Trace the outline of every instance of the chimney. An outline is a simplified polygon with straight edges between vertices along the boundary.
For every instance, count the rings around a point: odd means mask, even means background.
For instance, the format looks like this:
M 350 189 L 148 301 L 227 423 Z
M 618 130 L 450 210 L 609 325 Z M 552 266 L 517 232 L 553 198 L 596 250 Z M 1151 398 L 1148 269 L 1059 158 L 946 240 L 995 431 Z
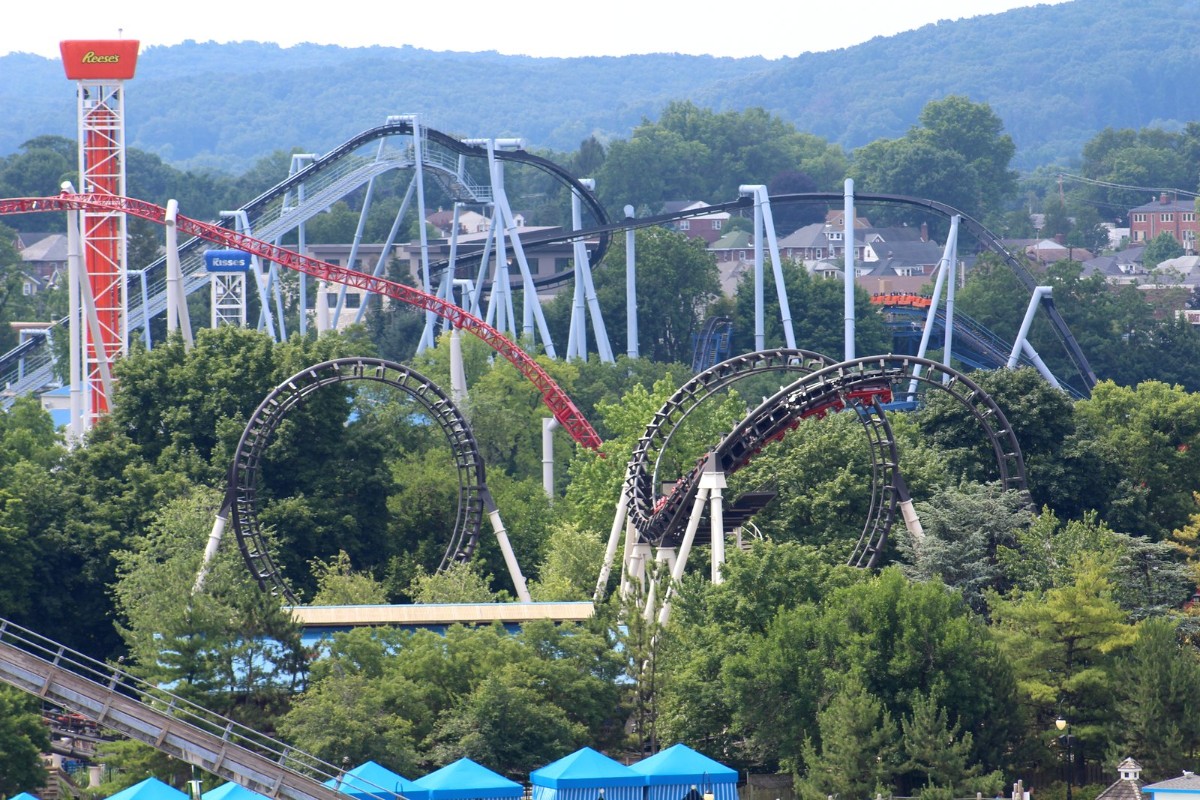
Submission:
M 1057 244 L 1065 246 L 1065 234 L 1061 233 L 1054 234 L 1054 240 Z
M 1160 194 L 1159 200 L 1160 204 L 1164 205 L 1168 204 L 1168 197 L 1165 192 Z
M 922 222 L 920 228 L 920 239 L 923 243 L 929 241 L 928 225 L 926 222 Z

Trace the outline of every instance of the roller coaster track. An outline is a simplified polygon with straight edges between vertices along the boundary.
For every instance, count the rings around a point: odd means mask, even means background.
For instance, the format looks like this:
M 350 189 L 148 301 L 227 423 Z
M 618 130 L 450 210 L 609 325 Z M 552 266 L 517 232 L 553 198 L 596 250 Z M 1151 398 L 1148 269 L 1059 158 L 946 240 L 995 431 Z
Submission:
M 658 544 L 677 544 L 665 531 L 679 532 L 690 496 L 661 498 L 657 495 L 663 458 L 673 437 L 684 421 L 703 401 L 736 382 L 765 373 L 780 373 L 803 376 L 835 364 L 834 360 L 815 352 L 797 349 L 777 348 L 730 358 L 694 376 L 666 401 L 635 446 L 627 473 L 626 491 L 631 499 L 630 516 L 643 538 Z M 890 425 L 879 404 L 872 404 L 858 415 L 867 435 L 871 469 L 871 496 L 867 519 L 860 537 L 860 548 L 871 557 L 881 549 L 895 517 L 897 506 L 898 453 Z M 751 506 L 767 499 L 761 492 L 752 492 Z M 669 508 L 673 508 L 674 514 L 663 514 Z M 730 506 L 737 508 L 740 498 Z M 869 549 L 866 543 L 877 543 Z
M 601 439 L 570 398 L 531 356 L 493 327 L 454 304 L 412 287 L 318 260 L 223 227 L 177 215 L 176 226 L 180 232 L 231 248 L 246 251 L 263 259 L 320 279 L 376 293 L 436 314 L 481 339 L 512 364 L 537 388 L 545 405 L 574 440 L 585 447 L 599 450 Z M 64 194 L 45 198 L 20 198 L 0 200 L 0 215 L 9 214 L 90 209 L 117 211 L 160 224 L 165 224 L 166 209 L 144 201 L 109 195 Z
M 960 228 L 970 232 L 985 249 L 998 255 L 1031 295 L 1038 284 L 1023 260 L 1006 249 L 998 236 L 974 219 L 949 205 L 928 199 L 901 195 L 856 193 L 855 200 L 857 205 L 890 204 L 909 206 L 929 211 L 947 219 L 960 216 Z M 717 213 L 752 209 L 753 197 L 742 197 L 736 200 L 707 206 L 685 212 L 630 219 L 578 232 L 538 234 L 523 238 L 522 243 L 527 249 L 562 244 L 612 233 L 632 227 L 639 228 L 667 225 L 680 220 Z M 1083 384 L 1082 390 L 1085 395 L 1096 385 L 1097 378 L 1081 348 L 1055 305 L 1052 296 L 1044 296 L 1040 302 L 1068 357 L 1077 371 Z M 772 205 L 801 204 L 840 204 L 845 200 L 842 193 L 818 193 L 775 194 L 769 198 Z M 555 281 L 564 281 L 570 277 L 570 272 L 554 277 Z
M 276 241 L 354 190 L 387 171 L 415 167 L 415 149 L 411 144 L 397 149 L 383 147 L 392 137 L 415 135 L 412 120 L 402 119 L 364 131 L 313 162 L 241 207 L 257 239 Z M 422 164 L 455 202 L 484 203 L 492 201 L 491 186 L 474 180 L 467 169 L 467 159 L 487 160 L 487 148 L 467 144 L 435 129 L 419 128 L 423 137 Z M 46 336 L 35 336 L 0 356 L 0 387 L 17 396 L 38 389 L 53 381 L 53 355 Z M 127 289 L 130 329 L 136 329 L 166 309 L 166 260 L 162 258 L 145 268 L 146 302 L 143 308 L 140 278 L 131 278 Z M 607 222 L 607 216 L 593 193 L 557 164 L 522 150 L 497 149 L 494 156 L 500 161 L 527 165 L 551 176 L 579 194 L 593 218 Z M 208 240 L 198 237 L 180 244 L 180 260 L 187 294 L 205 288 L 208 280 L 202 252 Z M 611 236 L 601 234 L 591 260 L 598 261 L 607 249 Z M 377 141 L 381 146 L 374 156 L 363 156 L 358 150 Z M 51 336 L 65 326 L 65 319 L 46 324 Z M 235 221 L 228 219 L 212 225 L 231 229 Z M 434 270 L 446 268 L 443 261 Z
M 669 437 L 685 414 L 700 403 L 691 394 L 709 394 L 709 382 L 701 382 L 687 393 L 679 393 L 659 412 L 636 447 L 627 476 L 630 517 L 642 540 L 661 547 L 680 545 L 685 519 L 698 490 L 700 476 L 709 466 L 728 476 L 750 462 L 766 445 L 780 440 L 806 418 L 822 418 L 832 412 L 851 410 L 870 420 L 867 425 L 875 471 L 871 515 L 850 558 L 851 565 L 875 566 L 895 517 L 897 453 L 883 414 L 883 405 L 898 399 L 919 402 L 921 392 L 932 389 L 948 393 L 972 414 L 990 444 L 996 460 L 996 478 L 1005 490 L 1027 490 L 1023 458 L 1013 431 L 1002 411 L 980 387 L 963 374 L 932 361 L 914 356 L 883 355 L 832 364 L 817 358 L 806 373 L 803 364 L 796 369 L 803 375 L 755 408 L 661 498 L 656 495 L 657 476 L 647 468 L 650 453 L 665 451 Z M 729 364 L 730 375 L 751 367 Z M 909 384 L 918 383 L 918 397 L 910 396 Z M 875 510 L 885 504 L 887 513 Z
M 448 561 L 468 561 L 478 545 L 484 510 L 495 510 L 486 484 L 484 464 L 469 424 L 451 400 L 428 378 L 402 365 L 376 358 L 352 357 L 325 362 L 310 367 L 285 380 L 263 400 L 248 422 L 236 449 L 228 477 L 225 504 L 230 510 L 238 545 L 251 572 L 263 590 L 270 584 L 277 595 L 286 598 L 291 605 L 299 605 L 298 601 L 276 566 L 257 520 L 257 499 L 261 458 L 272 435 L 289 412 L 306 401 L 320 388 L 352 381 L 373 382 L 402 392 L 417 402 L 432 421 L 439 426 L 450 445 L 459 481 L 459 492 L 455 526 L 440 568 L 446 568 Z
M 104 727 L 153 747 L 180 760 L 269 797 L 284 800 L 342 800 L 346 797 L 323 783 L 341 776 L 338 768 L 164 690 L 0 618 L 0 680 L 69 711 L 82 715 Z M 392 794 L 388 788 L 379 786 L 381 796 Z

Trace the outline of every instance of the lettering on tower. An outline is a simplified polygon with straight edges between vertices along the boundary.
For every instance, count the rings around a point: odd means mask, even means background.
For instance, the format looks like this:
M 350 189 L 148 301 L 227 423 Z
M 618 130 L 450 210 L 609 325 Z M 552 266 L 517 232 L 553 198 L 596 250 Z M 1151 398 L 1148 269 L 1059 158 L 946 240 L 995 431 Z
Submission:
M 133 78 L 136 67 L 139 45 L 139 40 L 69 40 L 60 42 L 60 49 L 67 78 L 73 80 L 89 81 L 124 80 Z

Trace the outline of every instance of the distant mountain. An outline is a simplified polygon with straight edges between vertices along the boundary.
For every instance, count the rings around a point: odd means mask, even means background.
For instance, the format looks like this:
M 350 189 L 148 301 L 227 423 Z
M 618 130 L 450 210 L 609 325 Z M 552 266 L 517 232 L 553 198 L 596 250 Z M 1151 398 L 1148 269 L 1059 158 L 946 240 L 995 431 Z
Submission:
M 1018 145 L 1017 166 L 1026 168 L 1078 158 L 1083 144 L 1102 128 L 1158 126 L 1173 130 L 1200 115 L 1200 4 L 1173 0 L 1074 0 L 931 26 L 844 49 L 779 60 L 670 55 L 544 59 L 488 53 L 435 52 L 413 48 L 344 48 L 310 45 L 287 48 L 252 42 L 225 45 L 193 42 L 144 50 L 127 93 L 128 145 L 158 154 L 176 166 L 241 172 L 262 155 L 295 147 L 321 153 L 392 115 L 417 113 L 429 127 L 467 137 L 524 137 L 531 148 L 573 151 L 586 136 L 626 137 L 642 118 L 655 119 L 668 100 L 687 99 L 722 112 L 758 106 L 851 150 L 874 139 L 902 136 L 927 102 L 953 93 L 991 104 Z M 0 155 L 11 153 L 24 141 L 44 133 L 75 136 L 75 94 L 58 61 L 18 53 L 0 58 L 0 101 L 7 112 L 0 130 Z M 771 23 L 747 18 L 740 35 L 752 35 L 752 25 Z

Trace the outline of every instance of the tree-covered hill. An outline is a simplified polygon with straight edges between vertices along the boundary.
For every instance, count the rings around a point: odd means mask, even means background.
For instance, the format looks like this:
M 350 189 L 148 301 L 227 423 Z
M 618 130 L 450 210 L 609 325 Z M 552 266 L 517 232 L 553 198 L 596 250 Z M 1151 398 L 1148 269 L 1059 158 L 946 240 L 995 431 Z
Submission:
M 532 147 L 571 151 L 588 135 L 624 138 L 643 117 L 656 117 L 670 100 L 689 100 L 722 112 L 757 106 L 848 149 L 906 133 L 928 101 L 954 94 L 992 105 L 1019 147 L 1015 165 L 1024 168 L 1076 158 L 1084 142 L 1106 127 L 1177 127 L 1193 117 L 1198 98 L 1193 76 L 1200 67 L 1200 52 L 1188 44 L 1200 38 L 1200 6 L 1168 0 L 1074 0 L 930 26 L 845 49 L 779 60 L 714 58 L 672 54 L 562 59 L 376 47 L 351 49 L 307 44 L 289 48 L 251 42 L 223 45 L 195 42 L 145 49 L 128 95 L 129 145 L 156 153 L 175 165 L 240 172 L 260 156 L 279 149 L 325 150 L 392 114 L 418 113 L 431 128 L 472 136 L 523 136 Z M 0 137 L 0 156 L 40 133 L 71 135 L 75 126 L 73 92 L 58 61 L 19 53 L 0 58 L 0 100 L 8 112 Z

